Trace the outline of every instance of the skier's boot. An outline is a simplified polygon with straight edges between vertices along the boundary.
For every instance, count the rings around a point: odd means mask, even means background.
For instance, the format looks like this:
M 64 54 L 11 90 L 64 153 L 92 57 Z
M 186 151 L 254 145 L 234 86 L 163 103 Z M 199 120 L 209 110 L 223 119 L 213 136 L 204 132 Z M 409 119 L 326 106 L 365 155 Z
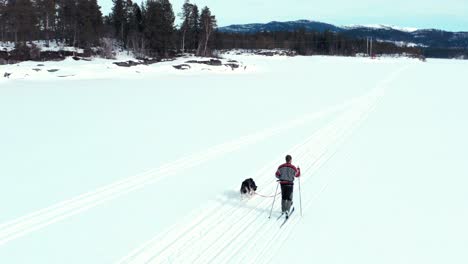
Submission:
M 292 202 L 293 201 L 287 200 L 286 201 L 286 218 L 290 217 L 289 216 L 290 210 L 291 210 Z
M 284 214 L 287 210 L 287 201 L 286 200 L 282 200 L 281 206 L 282 210 L 282 214 Z

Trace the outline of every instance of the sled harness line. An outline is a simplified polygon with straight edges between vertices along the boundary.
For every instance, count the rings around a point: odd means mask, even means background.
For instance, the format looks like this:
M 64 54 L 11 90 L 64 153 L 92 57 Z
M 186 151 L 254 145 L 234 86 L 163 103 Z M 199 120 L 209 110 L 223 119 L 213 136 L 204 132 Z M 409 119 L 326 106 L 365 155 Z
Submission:
M 279 195 L 280 194 L 282 193 L 280 191 L 277 195 L 265 196 L 267 195 L 262 195 L 256 192 L 254 192 L 254 194 L 260 196 L 260 197 L 269 198 L 273 198 Z

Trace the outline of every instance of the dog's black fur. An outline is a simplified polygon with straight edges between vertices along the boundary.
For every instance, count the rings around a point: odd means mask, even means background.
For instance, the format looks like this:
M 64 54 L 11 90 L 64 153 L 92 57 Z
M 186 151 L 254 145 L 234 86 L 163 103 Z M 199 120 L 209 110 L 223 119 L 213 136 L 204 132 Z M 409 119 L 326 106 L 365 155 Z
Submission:
M 240 190 L 241 195 L 252 195 L 257 189 L 257 187 L 253 179 L 251 178 L 244 180 L 242 183 Z

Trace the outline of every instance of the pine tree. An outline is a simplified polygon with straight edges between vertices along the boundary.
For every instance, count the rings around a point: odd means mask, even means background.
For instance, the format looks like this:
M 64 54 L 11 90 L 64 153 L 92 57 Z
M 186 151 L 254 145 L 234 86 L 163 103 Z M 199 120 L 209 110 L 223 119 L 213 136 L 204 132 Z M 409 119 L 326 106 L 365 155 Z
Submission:
M 294 50 L 300 55 L 308 55 L 308 50 L 306 40 L 306 32 L 304 28 L 302 28 L 294 32 L 294 44 L 295 42 Z
M 111 15 L 110 15 L 115 31 L 115 35 L 126 47 L 129 28 L 130 12 L 131 12 L 132 4 L 130 0 L 112 0 L 114 4 Z
M 152 52 L 159 56 L 166 57 L 168 56 L 168 52 L 174 47 L 173 41 L 174 33 L 174 23 L 175 17 L 172 8 L 172 6 L 168 0 L 161 0 L 151 1 L 151 0 L 147 2 L 145 17 L 145 27 L 144 34 L 148 42 L 148 46 Z
M 11 28 L 9 29 L 14 33 L 14 42 L 22 41 L 24 42 L 33 40 L 38 31 L 38 22 L 37 15 L 34 8 L 32 0 L 7 0 L 6 10 L 8 18 L 8 24 Z
M 144 42 L 143 37 L 143 31 L 144 27 L 143 20 L 143 14 L 141 9 L 137 3 L 134 3 L 129 11 L 129 26 L 128 41 L 130 44 L 126 46 L 130 46 L 135 52 L 141 53 L 144 48 L 143 46 Z
M 192 50 L 196 50 L 198 46 L 201 28 L 200 30 L 200 17 L 199 10 L 197 5 L 193 4 L 192 9 L 188 23 L 187 41 L 188 45 L 188 49 Z
M 78 31 L 77 35 L 78 41 L 79 46 L 84 47 L 90 47 L 99 43 L 100 33 L 102 26 L 103 22 L 102 18 L 102 14 L 100 10 L 100 6 L 97 4 L 97 0 L 79 0 L 77 4 L 77 17 Z
M 75 46 L 77 41 L 78 19 L 78 15 L 77 4 L 75 0 L 57 0 L 57 30 L 56 35 L 58 39 L 64 41 L 70 45 Z
M 193 6 L 194 5 L 190 4 L 189 0 L 186 0 L 182 8 L 182 12 L 179 15 L 182 20 L 181 29 L 180 27 L 181 35 L 181 48 L 182 52 L 185 52 L 185 47 L 187 32 L 189 31 L 190 27 L 190 19 L 192 15 L 193 10 Z
M 0 41 L 4 42 L 6 38 L 7 28 L 7 0 L 0 0 Z
M 36 0 L 36 4 L 37 8 L 36 8 L 39 14 L 39 18 L 40 26 L 44 33 L 44 35 L 46 42 L 46 46 L 49 46 L 50 34 L 55 30 L 54 26 L 55 22 L 56 7 L 55 2 L 54 0 Z
M 197 53 L 198 56 L 209 56 L 210 54 L 208 47 L 209 42 L 217 25 L 216 24 L 216 20 L 215 16 L 212 15 L 211 12 L 208 7 L 204 7 L 202 10 L 200 18 L 200 22 L 201 28 L 199 44 L 198 46 Z

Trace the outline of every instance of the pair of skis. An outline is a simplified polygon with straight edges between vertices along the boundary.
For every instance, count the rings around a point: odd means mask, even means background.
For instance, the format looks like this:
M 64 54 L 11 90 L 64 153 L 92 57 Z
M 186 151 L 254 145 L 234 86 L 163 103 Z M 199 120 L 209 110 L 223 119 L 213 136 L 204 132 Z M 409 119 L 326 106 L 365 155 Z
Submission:
M 290 214 L 286 214 L 286 216 L 283 222 L 280 226 L 280 228 L 288 221 L 290 217 L 293 213 L 295 208 L 293 206 L 292 208 L 289 213 Z M 283 213 L 276 219 L 278 220 L 285 214 Z

